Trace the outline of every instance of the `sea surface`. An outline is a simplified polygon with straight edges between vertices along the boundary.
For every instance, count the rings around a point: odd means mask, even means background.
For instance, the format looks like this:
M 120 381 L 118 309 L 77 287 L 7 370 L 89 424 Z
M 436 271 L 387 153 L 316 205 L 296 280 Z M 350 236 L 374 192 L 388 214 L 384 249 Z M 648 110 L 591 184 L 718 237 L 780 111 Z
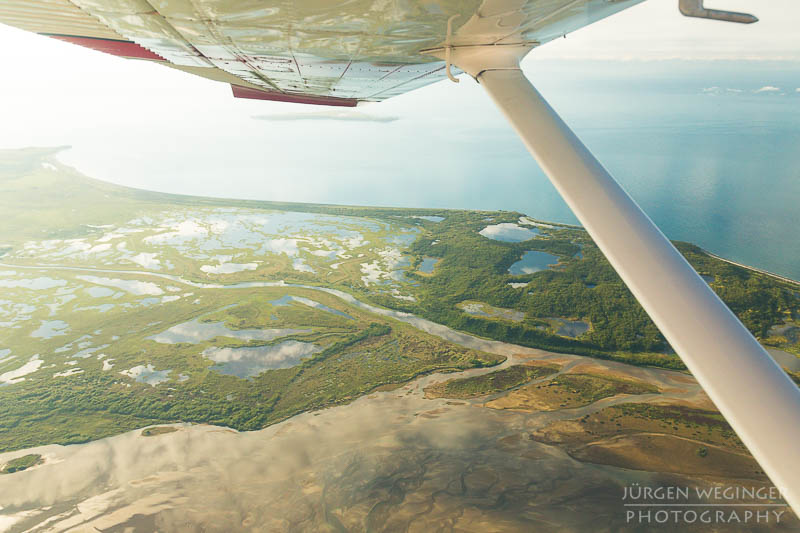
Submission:
M 147 189 L 222 197 L 364 205 L 516 210 L 539 219 L 571 223 L 577 221 L 477 84 L 465 76 L 459 85 L 443 82 L 390 100 L 358 109 L 356 119 L 339 120 L 329 109 L 233 100 L 225 86 L 199 81 L 195 98 L 166 86 L 145 94 L 120 94 L 124 101 L 107 109 L 92 105 L 71 105 L 56 94 L 37 101 L 35 108 L 20 105 L 7 109 L 8 128 L 0 132 L 0 147 L 72 145 L 60 159 L 95 178 Z M 534 58 L 523 64 L 527 75 L 590 148 L 670 238 L 693 242 L 721 256 L 800 280 L 800 69 L 796 63 L 637 61 L 619 62 L 538 61 Z M 79 97 L 90 98 L 92 88 L 81 88 Z

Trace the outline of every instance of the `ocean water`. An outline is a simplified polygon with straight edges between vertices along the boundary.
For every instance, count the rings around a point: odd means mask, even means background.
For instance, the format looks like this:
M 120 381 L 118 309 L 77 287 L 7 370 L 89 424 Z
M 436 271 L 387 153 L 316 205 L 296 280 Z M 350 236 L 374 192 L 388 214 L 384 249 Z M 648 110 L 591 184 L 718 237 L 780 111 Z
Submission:
M 673 78 L 651 65 L 652 76 L 624 83 L 617 79 L 602 83 L 596 81 L 598 108 L 578 107 L 571 111 L 574 126 L 596 155 L 670 238 L 693 242 L 720 255 L 800 280 L 800 95 L 800 70 L 766 65 L 759 69 L 744 69 L 734 64 L 724 64 L 702 77 L 699 66 L 683 65 Z M 550 219 L 569 220 L 571 216 L 563 205 L 550 197 Z M 624 106 L 617 95 L 627 96 Z
M 571 223 L 577 222 L 480 86 L 467 77 L 458 86 L 447 81 L 384 102 L 359 108 L 360 120 L 333 121 L 325 109 L 232 99 L 226 87 L 170 72 L 169 84 L 160 87 L 152 80 L 154 98 L 132 89 L 128 94 L 122 74 L 107 83 L 119 92 L 108 97 L 102 88 L 69 90 L 27 104 L 21 100 L 5 114 L 8 127 L 0 131 L 0 147 L 72 145 L 60 158 L 92 177 L 126 185 L 169 192 L 269 200 L 369 205 L 516 210 L 540 219 Z M 670 238 L 692 242 L 723 256 L 800 280 L 800 69 L 796 63 L 740 62 L 550 62 L 533 59 L 523 63 L 528 76 L 590 148 Z M 162 72 L 155 66 L 137 64 L 137 68 Z M 321 113 L 320 120 L 309 120 L 308 113 Z M 79 107 L 74 100 L 96 99 Z

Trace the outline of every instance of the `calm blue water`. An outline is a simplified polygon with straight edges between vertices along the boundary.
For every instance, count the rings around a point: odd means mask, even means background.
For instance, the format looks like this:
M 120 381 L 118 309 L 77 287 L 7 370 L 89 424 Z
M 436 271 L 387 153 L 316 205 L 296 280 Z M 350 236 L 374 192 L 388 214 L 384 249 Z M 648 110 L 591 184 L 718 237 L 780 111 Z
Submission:
M 557 256 L 544 252 L 538 251 L 525 251 L 521 259 L 509 266 L 509 274 L 516 275 L 530 274 L 548 269 L 552 265 L 558 264 L 559 259 Z
M 423 257 L 421 264 L 419 266 L 419 271 L 428 274 L 432 273 L 436 264 L 437 264 L 440 259 L 436 258 L 428 257 Z
M 671 81 L 653 68 L 652 76 L 639 80 L 595 82 L 600 108 L 594 109 L 578 106 L 570 112 L 574 126 L 587 144 L 670 238 L 693 242 L 721 255 L 800 280 L 800 111 L 800 70 L 787 71 L 765 68 L 760 71 L 737 71 L 730 65 L 696 81 L 681 78 Z M 552 198 L 548 205 L 537 205 L 554 219 L 567 220 L 572 218 L 563 204 Z M 780 87 L 782 91 L 752 92 L 766 85 Z M 618 94 L 628 94 L 627 109 L 621 109 Z M 720 87 L 703 94 L 703 88 Z
M 505 242 L 523 242 L 533 238 L 541 233 L 538 228 L 534 228 L 525 227 L 512 223 L 502 223 L 487 226 L 478 233 L 490 239 Z
M 289 295 L 285 295 L 280 298 L 269 302 L 271 304 L 275 306 L 284 306 L 289 305 L 290 302 L 297 302 L 307 306 L 331 313 L 352 320 L 352 317 L 338 310 L 331 308 L 320 303 L 307 298 Z
M 629 71 L 602 72 L 602 66 L 588 65 L 579 73 L 566 66 L 552 66 L 537 72 L 527 68 L 529 76 L 589 147 L 670 238 L 692 242 L 723 256 L 800 280 L 800 91 L 800 68 L 789 69 L 782 65 L 741 66 L 726 63 L 690 65 L 666 63 L 632 65 Z M 479 192 L 484 207 L 514 209 L 545 220 L 578 223 L 538 168 L 527 161 L 521 143 L 499 132 L 494 148 L 504 155 L 494 160 L 502 170 L 493 170 L 494 181 Z M 765 86 L 777 86 L 783 90 L 754 92 Z

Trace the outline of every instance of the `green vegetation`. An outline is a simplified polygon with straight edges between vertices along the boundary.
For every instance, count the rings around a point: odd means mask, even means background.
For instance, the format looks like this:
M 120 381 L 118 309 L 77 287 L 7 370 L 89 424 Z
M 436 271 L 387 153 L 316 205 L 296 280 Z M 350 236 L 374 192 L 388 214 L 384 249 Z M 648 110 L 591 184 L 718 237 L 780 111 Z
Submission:
M 576 420 L 559 420 L 530 434 L 531 439 L 540 442 L 559 445 L 573 458 L 582 461 L 652 472 L 672 472 L 692 476 L 705 476 L 711 478 L 725 478 L 767 481 L 764 473 L 719 413 L 682 405 L 633 403 L 611 406 L 583 416 Z
M 103 362 L 92 357 L 80 361 L 81 373 L 64 378 L 36 372 L 17 384 L 0 388 L 0 450 L 6 451 L 50 443 L 69 444 L 80 443 L 153 424 L 183 422 L 209 423 L 244 430 L 259 429 L 304 411 L 348 402 L 382 385 L 405 382 L 423 373 L 495 365 L 505 358 L 464 348 L 420 332 L 409 325 L 380 317 L 343 304 L 336 297 L 302 289 L 291 292 L 348 314 L 351 319 L 299 303 L 277 306 L 267 303 L 288 292 L 286 288 L 250 289 L 244 294 L 217 290 L 208 303 L 173 307 L 163 306 L 124 315 L 116 326 L 135 332 L 113 342 L 105 350 L 117 370 L 150 364 L 156 369 L 172 369 L 165 382 L 155 385 L 134 381 L 112 371 L 102 371 Z M 324 348 L 295 366 L 264 371 L 248 379 L 221 373 L 214 363 L 201 354 L 208 348 L 270 347 L 288 340 L 314 343 Z M 221 321 L 234 331 L 292 327 L 304 331 L 268 341 L 245 341 L 225 336 L 195 343 L 162 344 L 146 338 L 198 315 L 208 322 Z M 110 338 L 115 323 L 106 323 Z M 63 366 L 63 356 L 50 359 Z M 65 342 L 54 338 L 55 346 Z M 210 308 L 223 310 L 209 313 Z
M 658 388 L 648 383 L 606 375 L 575 373 L 577 374 L 561 374 L 548 382 L 546 386 L 561 388 L 573 396 L 582 404 L 590 404 L 603 398 L 615 396 L 621 394 L 654 394 L 659 392 Z
M 609 408 L 608 415 L 608 422 L 614 422 L 625 417 L 637 419 L 637 424 L 625 423 L 625 428 L 634 428 L 656 430 L 681 436 L 693 437 L 706 442 L 716 443 L 744 450 L 744 446 L 721 414 L 715 411 L 709 411 L 678 405 L 662 405 L 643 403 L 623 404 Z
M 717 479 L 724 478 L 766 481 L 766 477 L 760 467 L 749 455 L 740 441 L 718 413 L 681 405 L 658 405 L 637 403 L 612 406 L 583 416 L 576 420 L 559 420 L 530 434 L 530 438 L 540 442 L 559 445 L 572 457 L 580 461 L 610 465 L 628 469 L 665 473 L 669 472 Z
M 785 319 L 798 315 L 800 311 L 800 298 L 797 293 L 800 284 L 791 284 L 752 270 L 740 267 L 711 257 L 698 247 L 687 243 L 679 243 L 679 249 L 698 271 L 714 278 L 711 286 L 755 336 L 760 339 L 767 339 L 771 326 L 780 325 Z
M 493 241 L 477 233 L 487 225 L 485 212 L 448 212 L 444 222 L 423 224 L 426 233 L 412 244 L 411 250 L 420 261 L 423 256 L 441 258 L 432 276 L 414 276 L 421 286 L 415 291 L 419 304 L 404 307 L 427 318 L 476 335 L 543 349 L 617 360 L 628 363 L 683 369 L 684 365 L 670 349 L 650 319 L 585 232 L 575 228 L 556 225 L 533 239 L 520 243 Z M 713 258 L 694 245 L 676 242 L 677 247 L 699 272 L 714 278 L 712 287 L 758 338 L 766 340 L 770 327 L 800 313 L 800 303 L 796 285 Z M 560 257 L 558 267 L 515 277 L 507 269 L 528 250 L 543 251 Z M 500 308 L 521 311 L 527 315 L 522 323 L 469 315 L 456 307 L 464 301 L 478 301 Z M 582 319 L 592 325 L 590 331 L 575 339 L 553 334 L 550 317 Z M 520 220 L 520 213 L 491 213 L 494 223 L 512 223 Z M 524 288 L 512 288 L 509 282 L 528 283 Z
M 42 463 L 42 456 L 38 454 L 31 454 L 23 456 L 11 460 L 0 469 L 0 474 L 11 474 L 17 472 L 22 471 Z
M 586 406 L 604 398 L 625 394 L 655 394 L 660 392 L 658 388 L 642 381 L 602 374 L 575 373 L 577 374 L 561 374 L 545 382 L 528 385 L 487 403 L 487 407 L 499 409 L 508 409 L 530 411 L 545 411 Z
M 747 450 L 719 412 L 672 404 L 625 403 L 608 407 L 581 417 L 576 425 L 573 421 L 558 421 L 532 434 L 531 439 L 547 443 L 564 443 L 569 448 L 607 438 L 617 438 L 623 435 L 644 434 L 661 434 L 719 446 L 739 452 Z
M 11 154 L 0 158 L 0 169 L 12 169 L 15 179 L 0 182 L 7 221 L 19 217 L 19 222 L 5 224 L 3 239 L 12 244 L 28 237 L 48 238 L 83 237 L 98 232 L 90 227 L 186 205 L 205 209 L 223 206 L 257 210 L 280 210 L 384 221 L 396 228 L 413 228 L 420 233 L 408 249 L 413 261 L 406 277 L 419 285 L 404 285 L 417 301 L 399 300 L 387 291 L 363 285 L 359 266 L 377 258 L 375 246 L 363 248 L 366 257 L 345 259 L 339 268 L 316 275 L 295 270 L 286 258 L 275 258 L 254 272 L 215 277 L 229 281 L 273 278 L 337 287 L 384 306 L 413 313 L 465 332 L 526 346 L 628 362 L 684 370 L 682 362 L 670 349 L 652 322 L 584 231 L 568 225 L 548 224 L 536 238 L 520 243 L 494 241 L 477 233 L 490 224 L 519 222 L 521 213 L 341 206 L 216 199 L 156 193 L 120 187 L 89 179 L 73 173 L 65 179 L 33 172 L 41 160 L 47 161 L 53 150 L 32 150 L 27 159 Z M 800 314 L 799 286 L 713 258 L 694 245 L 677 242 L 677 246 L 698 271 L 714 280 L 711 285 L 760 340 L 800 354 L 800 346 L 770 339 L 768 329 Z M 512 276 L 507 269 L 528 250 L 548 252 L 560 258 L 558 267 L 531 274 Z M 471 316 L 456 306 L 466 301 L 483 302 L 491 306 L 526 313 L 521 324 L 499 318 Z M 552 328 L 552 317 L 580 319 L 592 325 L 590 331 L 576 339 L 558 335 Z M 177 273 L 206 279 L 210 274 L 199 272 L 197 262 L 169 253 Z M 59 191 L 68 187 L 70 198 L 106 209 L 67 209 Z M 440 259 L 433 274 L 421 275 L 414 270 L 424 257 Z M 411 217 L 436 214 L 445 218 L 439 223 Z M 367 232 L 371 240 L 381 240 L 387 232 Z M 524 288 L 511 288 L 510 283 L 528 283 Z M 240 261 L 261 259 L 250 253 Z
M 426 398 L 440 398 L 463 399 L 474 398 L 508 390 L 533 380 L 550 375 L 558 371 L 559 367 L 554 365 L 541 365 L 537 366 L 525 365 L 515 365 L 504 369 L 489 373 L 467 378 L 456 379 L 434 384 L 424 389 Z

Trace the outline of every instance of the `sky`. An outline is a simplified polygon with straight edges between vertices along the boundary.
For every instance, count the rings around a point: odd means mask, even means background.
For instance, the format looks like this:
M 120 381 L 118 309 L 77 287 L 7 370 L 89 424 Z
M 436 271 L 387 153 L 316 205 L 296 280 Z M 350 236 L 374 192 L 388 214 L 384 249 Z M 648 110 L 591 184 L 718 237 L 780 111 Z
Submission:
M 498 173 L 520 172 L 507 161 L 527 160 L 519 142 L 477 84 L 468 79 L 457 85 L 445 81 L 350 113 L 301 105 L 232 99 L 229 87 L 146 62 L 125 60 L 0 25 L 0 59 L 5 71 L 0 89 L 0 147 L 71 145 L 61 158 L 91 176 L 126 185 L 171 192 L 295 201 L 502 208 L 496 203 L 481 204 L 481 188 L 465 181 L 498 180 Z M 614 83 L 626 84 L 674 70 L 676 58 L 684 65 L 709 61 L 719 64 L 800 61 L 795 28 L 800 12 L 796 0 L 749 1 L 745 0 L 714 0 L 708 6 L 755 12 L 761 22 L 748 26 L 689 19 L 678 14 L 677 0 L 650 0 L 534 50 L 524 62 L 523 69 L 568 121 L 579 124 L 588 114 L 597 117 L 592 90 L 620 90 Z M 718 85 L 713 68 L 705 67 L 681 75 L 704 78 L 697 83 L 706 89 Z M 532 161 L 527 168 L 536 180 L 544 180 Z M 309 113 L 324 115 L 325 121 L 301 120 Z M 758 87 L 777 86 L 778 81 L 765 78 Z M 433 179 L 442 199 L 430 192 Z M 608 99 L 596 106 L 610 106 Z
M 619 61 L 630 60 L 648 61 L 674 59 L 687 60 L 800 60 L 800 47 L 798 43 L 797 30 L 800 19 L 800 5 L 794 0 L 755 1 L 751 0 L 705 0 L 705 7 L 754 14 L 760 21 L 749 25 L 726 23 L 683 17 L 677 10 L 678 0 L 648 0 L 613 16 L 584 28 L 553 44 L 542 48 L 537 54 L 541 59 L 603 59 Z

